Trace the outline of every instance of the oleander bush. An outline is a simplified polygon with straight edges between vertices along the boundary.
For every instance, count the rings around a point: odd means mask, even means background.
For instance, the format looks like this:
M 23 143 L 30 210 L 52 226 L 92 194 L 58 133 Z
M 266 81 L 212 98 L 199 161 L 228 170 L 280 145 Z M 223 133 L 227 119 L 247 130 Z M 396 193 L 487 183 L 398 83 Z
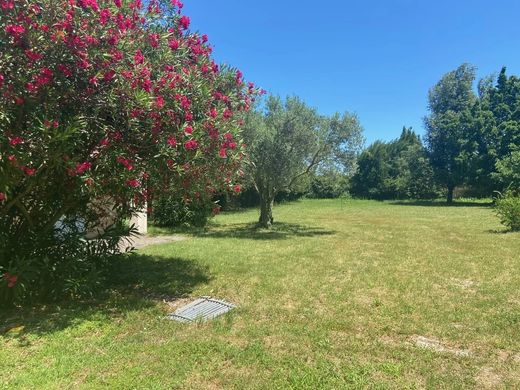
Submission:
M 244 152 L 239 132 L 242 124 L 242 115 L 249 107 L 258 91 L 253 84 L 244 82 L 241 71 L 215 64 L 206 36 L 189 31 L 190 19 L 181 13 L 181 1 L 79 0 L 1 0 L 0 5 L 0 193 L 0 289 L 9 290 L 4 296 L 19 302 L 28 296 L 74 294 L 93 268 L 102 269 L 97 260 L 118 253 L 118 245 L 84 240 L 84 232 L 93 230 L 109 213 L 114 228 L 154 198 L 174 187 L 186 202 L 198 198 L 198 194 L 209 194 L 236 188 Z M 104 199 L 108 207 L 92 207 Z M 56 285 L 60 278 L 71 282 Z M 52 294 L 47 291 L 49 284 L 54 285 Z M 94 247 L 96 255 L 87 254 Z

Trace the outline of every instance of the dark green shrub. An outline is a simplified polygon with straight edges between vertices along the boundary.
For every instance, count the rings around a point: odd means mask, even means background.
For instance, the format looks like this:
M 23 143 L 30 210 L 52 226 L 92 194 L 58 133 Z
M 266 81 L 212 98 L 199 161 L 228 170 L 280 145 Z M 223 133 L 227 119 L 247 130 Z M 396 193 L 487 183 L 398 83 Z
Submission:
M 32 231 L 27 231 L 22 234 L 23 240 L 11 240 L 12 235 L 7 229 L 0 232 L 0 255 L 5 261 L 0 267 L 0 286 L 5 288 L 0 288 L 0 305 L 6 305 L 57 300 L 92 296 L 103 286 L 106 280 L 108 265 L 113 258 L 121 253 L 120 248 L 121 240 L 135 235 L 135 229 L 121 224 L 114 225 L 106 229 L 103 234 L 95 239 L 85 239 L 83 227 L 75 221 L 64 221 L 60 228 L 55 228 L 48 234 L 43 235 Z
M 197 202 L 187 203 L 175 196 L 169 197 L 161 197 L 153 202 L 153 210 L 151 218 L 155 225 L 161 227 L 174 227 L 187 226 L 204 227 L 207 223 L 210 217 L 215 214 L 218 207 L 214 202 Z
M 520 195 L 519 191 L 509 190 L 504 194 L 500 194 L 496 202 L 496 212 L 502 224 L 508 228 L 513 231 L 520 231 Z

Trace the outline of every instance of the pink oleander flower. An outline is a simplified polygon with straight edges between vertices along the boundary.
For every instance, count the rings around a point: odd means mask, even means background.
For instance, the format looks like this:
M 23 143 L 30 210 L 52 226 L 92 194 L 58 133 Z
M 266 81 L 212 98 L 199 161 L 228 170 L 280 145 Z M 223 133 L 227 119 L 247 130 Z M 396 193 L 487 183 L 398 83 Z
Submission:
M 144 57 L 140 49 L 139 49 L 135 52 L 134 59 L 135 64 L 142 64 L 144 61 Z
M 15 146 L 24 142 L 24 139 L 22 137 L 18 136 L 17 137 L 11 138 L 9 141 L 9 143 L 11 146 Z
M 105 25 L 110 19 L 111 17 L 111 13 L 109 9 L 104 9 L 100 12 L 99 17 L 99 21 L 101 25 Z
M 103 76 L 103 80 L 104 82 L 108 82 L 112 81 L 115 76 L 116 72 L 113 70 L 108 70 Z
M 154 33 L 149 35 L 149 39 L 150 45 L 154 48 L 158 48 L 159 44 L 159 38 L 160 38 L 159 34 Z
M 186 142 L 185 145 L 184 144 L 186 150 L 194 150 L 198 148 L 198 144 L 196 140 L 191 139 Z
M 25 53 L 30 62 L 34 62 L 39 60 L 43 58 L 43 55 L 35 52 L 32 50 L 29 49 L 25 50 Z
M 155 103 L 156 107 L 160 109 L 164 107 L 165 103 L 165 101 L 163 97 L 161 96 L 157 96 L 155 99 Z
M 30 168 L 26 166 L 22 166 L 24 167 L 21 167 L 22 171 L 28 176 L 32 176 L 36 173 L 36 169 L 34 168 Z
M 21 25 L 16 25 L 10 24 L 5 27 L 6 34 L 7 33 L 12 36 L 16 39 L 19 39 L 25 32 L 25 27 Z
M 89 162 L 85 162 L 81 163 L 78 163 L 75 170 L 75 173 L 79 175 L 83 174 L 85 172 L 91 168 L 92 164 Z
M 127 185 L 133 188 L 139 187 L 140 186 L 140 182 L 139 180 L 134 178 L 134 179 L 127 180 Z
M 3 274 L 3 279 L 7 281 L 8 282 L 7 287 L 9 288 L 13 288 L 16 284 L 18 280 L 18 276 L 10 274 L 10 273 L 7 272 Z
M 179 22 L 181 29 L 185 30 L 189 28 L 190 22 L 190 18 L 186 16 L 182 16 L 179 21 Z
M 2 8 L 4 10 L 12 10 L 14 7 L 14 0 L 4 0 L 0 1 L 0 8 Z
M 72 75 L 72 73 L 70 69 L 66 66 L 62 64 L 58 64 L 57 67 L 57 69 L 61 71 L 66 77 L 71 77 Z
M 134 168 L 130 160 L 122 156 L 118 156 L 116 159 L 116 161 L 125 167 L 128 171 L 132 171 Z
M 179 48 L 180 44 L 178 40 L 174 39 L 170 39 L 168 42 L 168 46 L 173 50 L 177 50 Z
M 223 117 L 226 119 L 228 119 L 232 117 L 233 115 L 232 111 L 228 109 L 225 109 L 224 114 L 223 112 Z

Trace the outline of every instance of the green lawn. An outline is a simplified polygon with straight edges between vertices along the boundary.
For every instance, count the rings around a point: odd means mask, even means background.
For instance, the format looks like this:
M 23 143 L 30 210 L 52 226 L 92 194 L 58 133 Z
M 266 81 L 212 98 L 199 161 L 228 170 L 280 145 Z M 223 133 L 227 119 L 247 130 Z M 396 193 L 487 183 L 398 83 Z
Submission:
M 520 388 L 520 233 L 504 233 L 490 207 L 472 202 L 448 208 L 440 203 L 387 203 L 341 200 L 306 201 L 275 207 L 276 224 L 271 231 L 254 231 L 251 224 L 258 217 L 255 210 L 218 216 L 207 233 L 197 232 L 184 241 L 150 247 L 117 264 L 110 293 L 93 302 L 53 305 L 0 316 L 0 388 L 62 388 L 236 389 L 451 388 Z M 185 325 L 165 320 L 169 301 L 178 296 L 198 297 L 208 295 L 238 303 L 239 309 L 210 323 Z

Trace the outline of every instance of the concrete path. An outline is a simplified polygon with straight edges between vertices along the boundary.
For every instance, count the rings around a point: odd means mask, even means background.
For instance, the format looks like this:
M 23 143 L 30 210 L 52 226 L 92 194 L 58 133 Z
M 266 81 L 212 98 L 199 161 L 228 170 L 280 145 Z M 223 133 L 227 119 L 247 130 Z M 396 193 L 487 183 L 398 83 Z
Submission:
M 126 248 L 133 247 L 137 249 L 140 249 L 151 245 L 182 241 L 187 239 L 190 237 L 179 235 L 165 235 L 155 236 L 141 235 L 132 239 L 132 243 L 130 244 L 126 241 L 122 243 L 121 249 L 123 252 Z

